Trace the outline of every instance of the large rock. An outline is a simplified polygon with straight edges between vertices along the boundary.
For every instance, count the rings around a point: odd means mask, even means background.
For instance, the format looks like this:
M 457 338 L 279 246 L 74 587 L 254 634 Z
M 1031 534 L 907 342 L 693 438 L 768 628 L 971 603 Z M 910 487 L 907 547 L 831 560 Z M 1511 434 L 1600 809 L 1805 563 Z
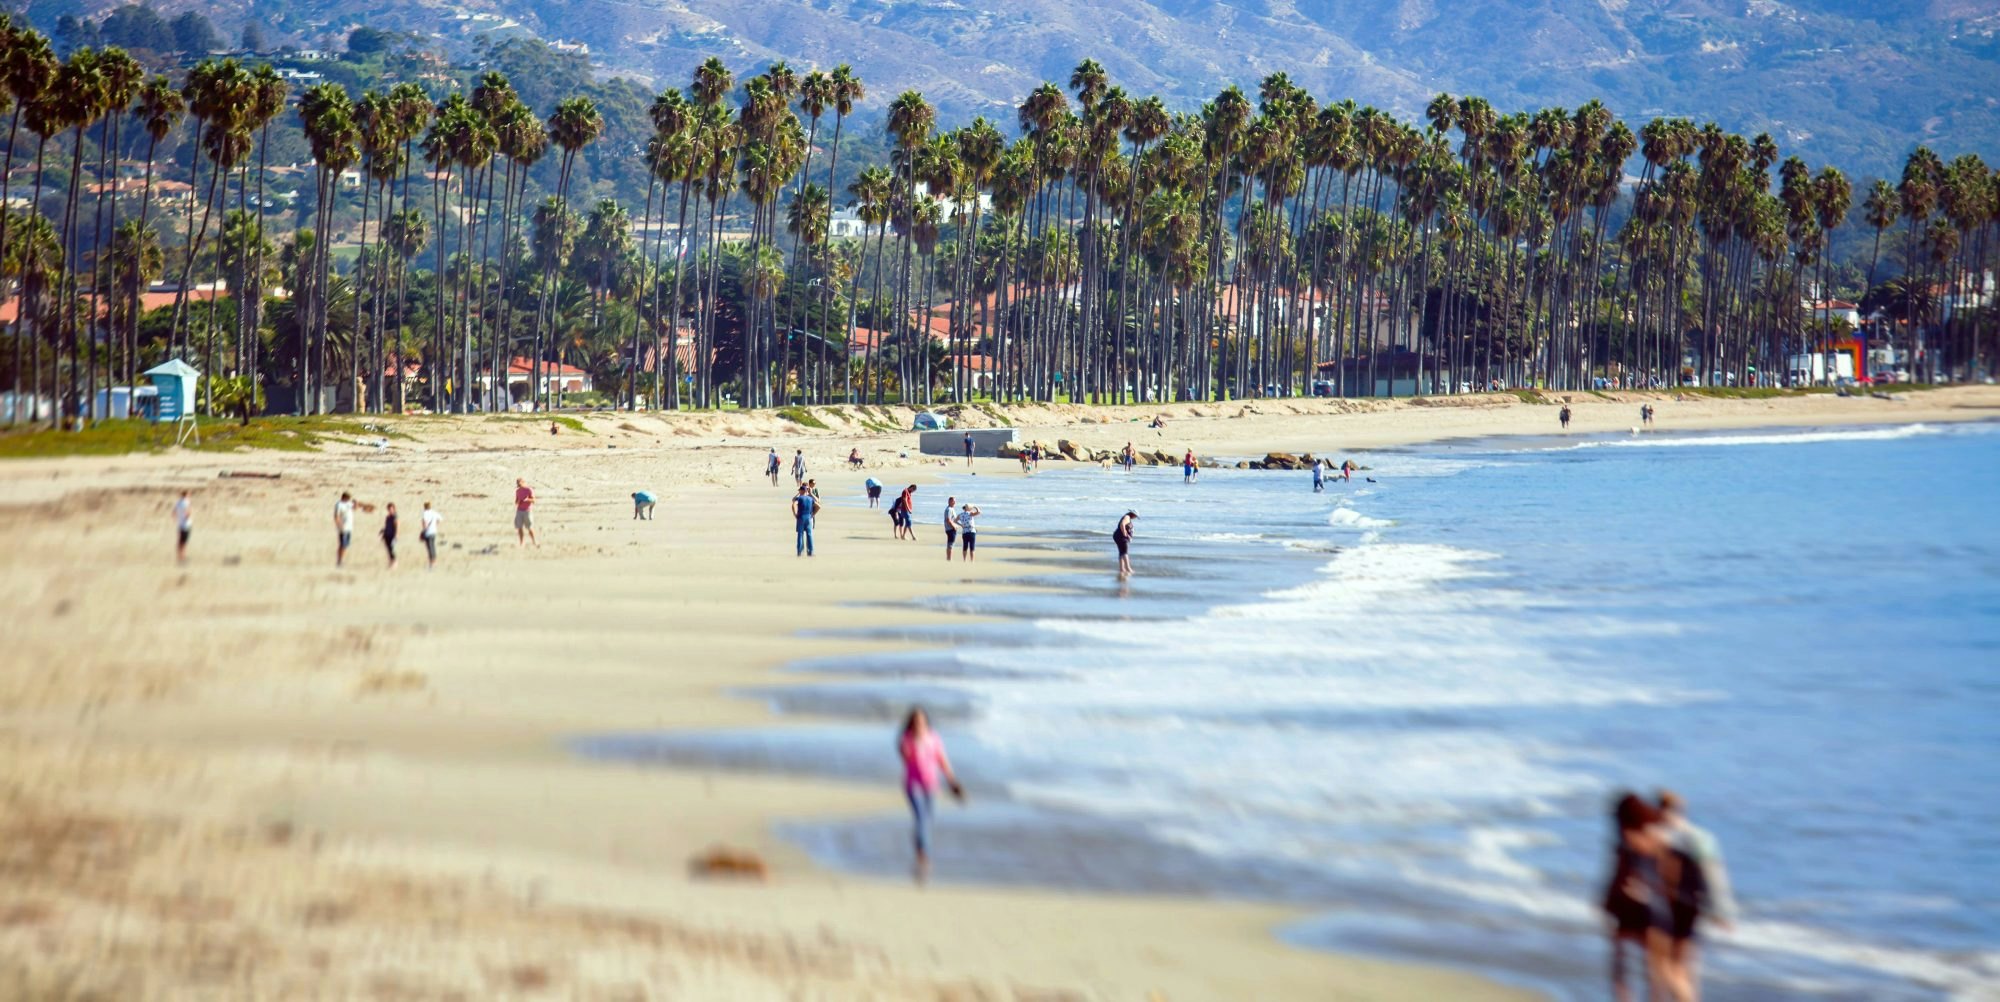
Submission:
M 1055 450 L 1068 460 L 1075 461 L 1081 459 L 1079 447 L 1068 439 L 1059 439 Z
M 1303 467 L 1298 457 L 1285 453 L 1272 452 L 1265 457 L 1261 468 L 1269 470 L 1296 470 Z

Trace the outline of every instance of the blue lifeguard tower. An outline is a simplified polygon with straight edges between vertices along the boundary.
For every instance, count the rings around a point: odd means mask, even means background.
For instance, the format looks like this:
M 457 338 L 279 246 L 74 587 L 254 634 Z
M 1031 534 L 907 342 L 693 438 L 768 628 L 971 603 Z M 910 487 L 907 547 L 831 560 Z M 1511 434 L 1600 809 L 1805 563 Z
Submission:
M 175 445 L 181 445 L 191 436 L 197 445 L 200 441 L 194 409 L 194 398 L 200 372 L 176 357 L 141 374 L 149 379 L 157 390 L 158 402 L 153 418 L 155 424 L 170 423 L 175 426 Z

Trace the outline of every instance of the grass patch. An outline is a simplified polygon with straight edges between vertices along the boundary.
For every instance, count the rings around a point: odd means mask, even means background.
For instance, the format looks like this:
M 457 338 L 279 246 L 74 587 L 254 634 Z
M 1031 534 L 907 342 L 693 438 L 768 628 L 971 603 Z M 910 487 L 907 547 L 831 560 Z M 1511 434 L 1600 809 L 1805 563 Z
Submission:
M 1508 390 L 1525 404 L 1547 404 L 1551 402 L 1540 390 L 1528 388 Z
M 829 426 L 805 408 L 795 407 L 783 407 L 776 410 L 776 416 L 786 421 L 806 427 L 822 430 L 830 430 Z
M 493 422 L 532 423 L 551 422 L 572 431 L 584 434 L 592 434 L 579 418 L 561 414 L 496 414 L 487 416 L 485 420 Z
M 1803 391 L 1774 387 L 1744 387 L 1722 386 L 1720 387 L 1683 387 L 1674 392 L 1689 396 L 1699 396 L 1720 399 L 1768 399 L 1803 395 Z
M 406 438 L 410 436 L 380 428 L 369 429 L 365 420 L 344 416 L 269 416 L 255 419 L 247 426 L 232 418 L 204 419 L 200 425 L 200 444 L 189 442 L 186 447 L 195 451 L 223 453 L 242 450 L 311 451 L 326 441 L 354 441 L 375 437 Z M 160 452 L 172 447 L 176 432 L 174 426 L 135 420 L 103 421 L 79 432 L 38 429 L 0 432 L 0 458 L 43 458 Z
M 1013 427 L 1012 422 L 994 405 L 984 402 L 980 402 L 973 405 L 982 413 L 991 419 L 998 427 Z

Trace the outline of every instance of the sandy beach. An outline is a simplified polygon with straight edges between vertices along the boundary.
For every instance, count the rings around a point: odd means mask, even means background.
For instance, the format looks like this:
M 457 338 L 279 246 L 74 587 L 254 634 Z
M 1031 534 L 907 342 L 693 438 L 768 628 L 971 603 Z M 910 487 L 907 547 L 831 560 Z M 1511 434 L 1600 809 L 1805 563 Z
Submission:
M 1003 557 L 946 564 L 935 541 L 896 543 L 880 513 L 835 506 L 820 521 L 818 557 L 794 558 L 787 496 L 760 476 L 766 449 L 803 450 L 828 499 L 859 499 L 862 477 L 924 484 L 942 468 L 917 452 L 906 409 L 823 408 L 813 429 L 770 415 L 592 415 L 552 436 L 545 421 L 515 417 L 407 418 L 316 452 L 197 453 L 0 461 L 0 602 L 9 624 L 0 672 L 0 999 L 1507 999 L 1533 996 L 1465 974 L 1294 949 L 1272 934 L 1295 912 L 1259 904 L 932 885 L 828 874 L 772 832 L 774 821 L 902 812 L 899 791 L 691 769 L 640 768 L 583 760 L 566 743 L 595 733 L 786 724 L 734 689 L 781 683 L 786 662 L 871 648 L 811 634 L 828 628 L 920 623 L 934 615 L 889 604 L 934 590 L 1002 587 L 1023 569 Z M 1282 450 L 1334 456 L 1449 438 L 1557 434 L 1556 406 L 1506 395 L 1417 401 L 1270 401 L 1115 408 L 1021 407 L 1004 412 L 1022 438 L 1241 458 Z M 1658 431 L 2000 419 L 2000 388 L 1967 387 L 1880 398 L 1675 399 L 1672 394 L 1573 394 L 1571 435 L 1629 433 L 1643 401 L 1659 408 Z M 361 515 L 346 568 L 335 570 L 331 506 L 342 490 L 402 513 L 401 566 L 387 570 L 376 511 Z M 717 846 L 756 856 L 768 869 L 763 880 L 704 877 L 689 862 Z M 510 522 L 515 477 L 536 489 L 539 548 L 517 548 Z M 170 508 L 182 488 L 194 490 L 195 531 L 187 565 L 175 566 Z M 443 511 L 445 546 L 429 573 L 415 527 L 424 500 Z M 657 520 L 633 521 L 630 493 L 658 494 Z M 1018 476 L 1014 462 L 980 460 L 980 476 Z M 942 498 L 926 489 L 918 517 L 933 523 Z M 860 448 L 869 467 L 847 470 L 848 449 Z

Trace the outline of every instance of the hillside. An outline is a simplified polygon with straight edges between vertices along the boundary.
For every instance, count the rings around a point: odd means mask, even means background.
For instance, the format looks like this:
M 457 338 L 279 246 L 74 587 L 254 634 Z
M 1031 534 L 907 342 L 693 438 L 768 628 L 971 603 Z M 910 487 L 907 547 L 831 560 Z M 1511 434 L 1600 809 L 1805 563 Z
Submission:
M 254 10 L 273 34 L 331 46 L 354 24 L 413 30 L 459 45 L 509 22 L 544 38 L 585 43 L 602 68 L 664 83 L 680 84 L 694 64 L 713 54 L 744 70 L 781 57 L 803 67 L 852 63 L 879 101 L 905 88 L 921 89 L 950 119 L 982 111 L 1011 123 L 1014 103 L 1043 78 L 1064 82 L 1079 59 L 1096 58 L 1129 92 L 1162 94 L 1188 107 L 1233 81 L 1251 90 L 1262 76 L 1281 70 L 1325 99 L 1349 97 L 1413 118 L 1436 91 L 1482 94 L 1501 109 L 1571 106 L 1596 96 L 1633 121 L 1664 114 L 1716 121 L 1736 132 L 1770 131 L 1789 151 L 1865 174 L 1894 170 L 1911 145 L 1929 141 L 1957 150 L 2000 151 L 2000 8 L 1987 0 L 1925 0 L 1900 5 L 1847 0 L 1518 0 L 1469 5 L 1430 0 L 1086 0 L 1082 2 L 963 0 L 464 0 L 460 3 L 401 0 L 160 0 L 160 10 L 202 9 L 227 28 Z M 45 0 L 34 9 L 75 8 L 80 0 Z M 86 9 L 108 8 L 112 0 L 81 0 Z

